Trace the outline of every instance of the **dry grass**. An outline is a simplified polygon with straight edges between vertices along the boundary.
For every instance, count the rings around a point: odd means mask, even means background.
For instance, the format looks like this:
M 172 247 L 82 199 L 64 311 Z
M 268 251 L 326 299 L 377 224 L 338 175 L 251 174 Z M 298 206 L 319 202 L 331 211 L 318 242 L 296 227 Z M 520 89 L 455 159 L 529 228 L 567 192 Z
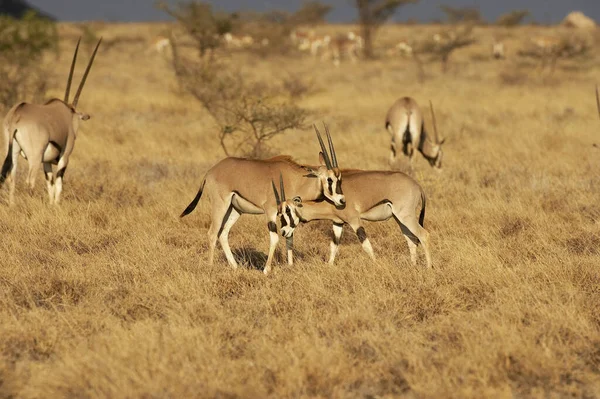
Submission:
M 388 106 L 400 95 L 411 95 L 424 104 L 429 98 L 436 102 L 439 126 L 447 136 L 444 174 L 437 175 L 420 159 L 416 176 L 429 196 L 426 225 L 432 233 L 434 271 L 411 268 L 406 245 L 393 221 L 365 226 L 380 260 L 371 264 L 350 231 L 345 231 L 336 266 L 326 266 L 330 223 L 307 224 L 296 231 L 297 265 L 286 267 L 282 256 L 268 278 L 257 270 L 264 262 L 268 238 L 264 217 L 243 216 L 233 230 L 230 241 L 238 257 L 249 266 L 232 272 L 220 251 L 215 266 L 206 265 L 208 209 L 205 201 L 196 213 L 180 221 L 177 216 L 192 198 L 206 169 L 223 156 L 212 123 L 197 103 L 179 94 L 166 62 L 134 47 L 100 52 L 80 104 L 93 118 L 82 127 L 65 181 L 64 202 L 60 209 L 47 207 L 41 172 L 35 193 L 27 194 L 20 174 L 16 208 L 0 207 L 0 398 L 95 397 L 475 397 L 600 397 L 600 152 L 591 144 L 600 140 L 592 87 L 600 69 L 555 72 L 551 77 L 540 77 L 532 70 L 520 84 L 503 85 L 500 77 L 513 62 L 469 61 L 476 48 L 458 51 L 451 71 L 443 77 L 437 67 L 426 67 L 429 79 L 419 85 L 415 66 L 406 60 L 383 60 L 335 68 L 302 58 L 257 60 L 252 64 L 265 76 L 305 75 L 317 88 L 301 100 L 331 125 L 341 166 L 373 169 L 386 168 L 389 142 L 382 123 Z M 295 131 L 273 142 L 274 146 L 304 162 L 316 163 L 318 146 L 311 131 Z M 114 35 L 159 31 L 163 26 L 109 26 L 103 28 Z M 58 64 L 56 95 L 61 93 L 71 51 L 64 51 Z M 380 35 L 405 36 L 412 28 L 385 28 Z

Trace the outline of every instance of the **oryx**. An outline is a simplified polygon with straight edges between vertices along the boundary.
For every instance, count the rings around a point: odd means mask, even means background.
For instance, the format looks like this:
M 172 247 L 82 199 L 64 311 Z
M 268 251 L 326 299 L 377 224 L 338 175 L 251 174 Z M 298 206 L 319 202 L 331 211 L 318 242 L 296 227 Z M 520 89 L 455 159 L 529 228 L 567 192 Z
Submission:
M 422 111 L 415 100 L 410 97 L 404 97 L 397 100 L 388 111 L 385 121 L 385 127 L 391 135 L 391 150 L 389 162 L 391 164 L 395 161 L 397 153 L 397 145 L 401 142 L 403 153 L 408 156 L 412 167 L 415 148 L 424 156 L 431 166 L 441 170 L 443 157 L 442 146 L 446 139 L 439 138 L 434 110 L 430 100 L 430 107 L 434 131 L 434 140 L 433 142 L 424 128 L 424 119 Z
M 264 270 L 265 275 L 269 273 L 274 252 L 279 239 L 276 226 L 277 205 L 271 193 L 271 180 L 283 173 L 290 192 L 311 200 L 325 197 L 337 206 L 344 206 L 345 200 L 341 186 L 341 175 L 331 137 L 326 126 L 326 133 L 329 144 L 329 155 L 318 129 L 314 126 L 321 148 L 319 156 L 321 166 L 313 167 L 296 164 L 289 156 L 279 156 L 265 160 L 257 160 L 229 157 L 219 162 L 206 173 L 196 196 L 180 216 L 182 217 L 192 212 L 205 192 L 211 203 L 211 225 L 208 232 L 209 240 L 209 264 L 213 263 L 215 246 L 218 238 L 224 251 L 229 264 L 236 269 L 237 265 L 228 243 L 228 233 L 242 213 L 255 214 L 265 214 L 270 237 L 270 245 L 268 257 Z M 291 237 L 287 240 L 288 264 L 293 264 L 292 250 L 293 242 Z
M 27 182 L 30 188 L 34 189 L 37 169 L 42 162 L 46 178 L 50 203 L 59 203 L 62 186 L 62 182 L 74 145 L 80 120 L 88 120 L 91 116 L 76 109 L 78 101 L 102 39 L 99 40 L 92 54 L 72 103 L 69 103 L 69 94 L 80 41 L 80 38 L 74 52 L 63 100 L 54 98 L 41 105 L 22 102 L 11 108 L 5 118 L 3 127 L 7 153 L 0 175 L 0 188 L 10 172 L 9 204 L 14 204 L 14 195 L 17 161 L 20 153 L 28 162 L 29 167 Z M 56 180 L 53 176 L 52 164 L 57 165 Z
M 278 206 L 277 216 L 281 219 L 281 235 L 287 238 L 293 237 L 294 230 L 297 225 L 314 220 L 333 220 L 333 236 L 330 246 L 329 264 L 333 264 L 340 241 L 344 223 L 349 224 L 356 234 L 363 248 L 371 258 L 375 258 L 372 248 L 361 221 L 384 221 L 394 217 L 407 241 L 409 247 L 411 262 L 416 265 L 417 257 L 416 248 L 418 244 L 422 244 L 425 253 L 427 269 L 431 267 L 431 257 L 429 249 L 429 233 L 424 227 L 426 197 L 420 185 L 414 179 L 401 172 L 381 171 L 342 170 L 344 177 L 344 192 L 346 196 L 346 206 L 342 208 L 333 206 L 325 201 L 314 200 L 306 201 L 300 196 L 294 196 L 291 200 L 286 199 L 284 190 L 285 176 L 280 181 L 280 196 L 273 181 L 272 186 Z

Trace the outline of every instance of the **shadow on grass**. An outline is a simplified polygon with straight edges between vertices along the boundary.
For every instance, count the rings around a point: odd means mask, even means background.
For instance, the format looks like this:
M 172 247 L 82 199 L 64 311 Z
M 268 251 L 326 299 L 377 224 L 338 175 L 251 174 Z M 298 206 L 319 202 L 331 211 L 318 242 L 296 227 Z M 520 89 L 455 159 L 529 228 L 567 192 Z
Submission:
M 264 269 L 268 256 L 267 254 L 260 251 L 253 247 L 243 247 L 243 248 L 232 250 L 235 260 L 241 265 L 250 269 L 262 271 Z M 287 255 L 285 250 L 278 248 L 275 252 L 272 266 L 280 266 L 287 265 Z M 294 253 L 294 261 L 306 259 L 305 258 L 304 254 L 295 250 Z

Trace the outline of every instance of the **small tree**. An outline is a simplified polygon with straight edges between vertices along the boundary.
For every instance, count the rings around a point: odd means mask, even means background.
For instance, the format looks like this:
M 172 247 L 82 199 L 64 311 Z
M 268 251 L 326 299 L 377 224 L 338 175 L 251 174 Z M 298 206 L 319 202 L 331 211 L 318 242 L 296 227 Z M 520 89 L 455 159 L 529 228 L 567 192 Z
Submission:
M 442 33 L 434 35 L 434 37 L 423 42 L 417 46 L 416 52 L 426 54 L 431 54 L 433 60 L 439 60 L 441 63 L 443 72 L 447 72 L 450 57 L 455 50 L 472 45 L 477 41 L 472 35 L 473 25 L 466 25 L 456 29 L 452 29 Z
M 515 10 L 508 13 L 502 15 L 497 19 L 496 24 L 502 26 L 509 27 L 513 27 L 518 25 L 522 23 L 531 13 L 527 10 Z
M 358 11 L 362 34 L 364 41 L 364 55 L 368 58 L 373 58 L 373 37 L 377 29 L 395 13 L 399 7 L 408 4 L 413 4 L 418 2 L 418 0 L 353 0 Z
M 236 15 L 222 12 L 214 12 L 211 5 L 207 3 L 198 1 L 186 2 L 179 3 L 175 9 L 169 7 L 167 3 L 163 1 L 159 1 L 156 6 L 176 19 L 183 28 L 192 38 L 196 44 L 200 55 L 203 56 L 219 47 L 221 42 L 221 37 L 232 30 Z
M 230 64 L 223 61 L 207 59 L 194 60 L 181 57 L 178 51 L 177 44 L 173 42 L 173 64 L 180 86 L 200 102 L 212 117 L 218 128 L 220 144 L 226 155 L 240 155 L 256 158 L 264 157 L 269 151 L 268 142 L 274 137 L 292 129 L 304 127 L 308 112 L 296 105 L 293 99 L 281 96 L 281 87 L 268 82 L 251 80 Z
M 475 7 L 453 7 L 446 5 L 441 5 L 440 9 L 446 14 L 448 22 L 452 24 L 462 23 L 481 24 L 483 20 L 479 9 Z
M 18 101 L 26 100 L 35 102 L 40 101 L 44 98 L 49 80 L 48 74 L 43 72 L 41 63 L 44 53 L 51 51 L 58 51 L 58 37 L 55 23 L 45 18 L 40 18 L 33 12 L 29 12 L 20 20 L 5 16 L 0 17 L 0 108 L 5 109 L 13 105 Z

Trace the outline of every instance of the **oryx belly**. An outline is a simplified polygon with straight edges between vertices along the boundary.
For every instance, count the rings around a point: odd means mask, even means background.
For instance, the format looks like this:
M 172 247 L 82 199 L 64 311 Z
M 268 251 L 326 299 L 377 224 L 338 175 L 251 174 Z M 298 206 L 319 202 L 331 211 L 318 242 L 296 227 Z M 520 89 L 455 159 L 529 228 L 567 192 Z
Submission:
M 369 221 L 384 221 L 392 217 L 393 214 L 392 209 L 391 202 L 386 201 L 376 205 L 360 215 L 361 219 Z
M 252 214 L 263 214 L 264 210 L 260 207 L 244 198 L 238 193 L 234 192 L 231 202 L 233 206 L 237 211 L 241 213 Z

